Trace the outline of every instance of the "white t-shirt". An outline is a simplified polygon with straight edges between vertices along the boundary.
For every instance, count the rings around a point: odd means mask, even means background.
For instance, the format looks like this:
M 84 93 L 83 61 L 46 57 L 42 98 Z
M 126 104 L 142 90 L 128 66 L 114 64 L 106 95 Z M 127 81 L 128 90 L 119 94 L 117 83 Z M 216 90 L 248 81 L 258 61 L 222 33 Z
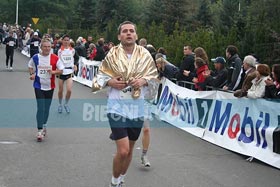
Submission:
M 65 68 L 63 69 L 63 73 L 61 74 L 65 75 L 72 74 L 74 71 L 74 61 L 75 49 L 71 47 L 72 48 L 62 49 L 64 48 L 59 49 L 58 53 L 59 61 L 61 61 L 63 64 Z
M 28 66 L 29 68 L 33 68 L 35 71 L 35 78 L 33 86 L 36 88 L 43 90 L 50 90 L 55 88 L 55 75 L 50 75 L 47 70 L 54 69 L 64 70 L 64 66 L 63 63 L 59 61 L 57 56 L 56 55 L 52 56 L 51 54 L 47 56 L 43 56 L 40 54 L 35 54 L 29 61 Z

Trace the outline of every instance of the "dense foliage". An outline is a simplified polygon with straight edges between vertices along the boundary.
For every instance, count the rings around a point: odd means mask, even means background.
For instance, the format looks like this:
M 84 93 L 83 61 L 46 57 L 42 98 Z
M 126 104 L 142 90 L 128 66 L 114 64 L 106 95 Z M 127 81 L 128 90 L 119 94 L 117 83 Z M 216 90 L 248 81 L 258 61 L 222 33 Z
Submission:
M 193 46 L 194 48 L 200 46 L 206 49 L 210 58 L 217 56 L 224 56 L 226 46 L 230 44 L 236 45 L 239 49 L 242 57 L 250 53 L 256 53 L 259 57 L 261 62 L 270 64 L 280 63 L 280 3 L 276 0 L 198 0 L 196 1 L 188 0 L 81 0 L 18 0 L 19 4 L 19 24 L 24 25 L 31 22 L 31 17 L 36 17 L 40 18 L 39 23 L 32 26 L 45 32 L 49 29 L 61 29 L 68 33 L 74 38 L 81 36 L 93 35 L 96 39 L 101 36 L 105 37 L 107 41 L 112 41 L 117 43 L 116 32 L 118 24 L 125 20 L 131 20 L 137 24 L 139 38 L 144 37 L 157 48 L 162 47 L 166 48 L 168 55 L 168 59 L 175 64 L 180 63 L 183 53 L 182 54 L 183 45 L 188 44 Z M 0 0 L 0 22 L 15 23 L 15 18 L 16 0 Z

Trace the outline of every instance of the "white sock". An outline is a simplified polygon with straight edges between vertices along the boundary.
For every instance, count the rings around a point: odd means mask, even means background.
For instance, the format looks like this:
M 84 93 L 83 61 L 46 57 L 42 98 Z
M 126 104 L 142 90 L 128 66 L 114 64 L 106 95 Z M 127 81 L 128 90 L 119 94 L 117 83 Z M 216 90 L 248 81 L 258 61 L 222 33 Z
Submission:
M 120 182 L 124 182 L 124 177 L 125 179 L 126 174 L 121 174 L 119 178 L 120 178 Z
M 115 185 L 120 183 L 120 177 L 116 178 L 113 176 L 112 177 L 112 181 L 111 179 L 112 184 L 114 184 Z

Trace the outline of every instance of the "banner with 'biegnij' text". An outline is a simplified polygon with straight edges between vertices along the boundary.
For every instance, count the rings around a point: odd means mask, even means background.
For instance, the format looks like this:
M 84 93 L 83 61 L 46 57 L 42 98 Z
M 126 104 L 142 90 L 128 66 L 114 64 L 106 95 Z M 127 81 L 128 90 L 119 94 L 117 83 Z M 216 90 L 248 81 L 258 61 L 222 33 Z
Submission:
M 89 87 L 92 87 L 92 83 L 93 77 L 95 77 L 97 74 L 99 67 L 101 63 L 101 61 L 95 61 L 87 60 L 86 58 L 82 57 L 80 57 L 79 62 L 79 66 L 77 76 L 75 76 L 74 75 L 73 80 L 85 85 Z
M 260 99 L 235 98 L 232 93 L 217 91 L 194 91 L 179 86 L 166 79 L 162 81 L 162 91 L 155 112 L 161 119 L 196 136 L 222 147 L 245 155 L 251 156 L 275 167 L 280 169 L 280 141 L 279 137 L 280 129 L 279 125 L 280 123 L 280 106 L 276 101 Z

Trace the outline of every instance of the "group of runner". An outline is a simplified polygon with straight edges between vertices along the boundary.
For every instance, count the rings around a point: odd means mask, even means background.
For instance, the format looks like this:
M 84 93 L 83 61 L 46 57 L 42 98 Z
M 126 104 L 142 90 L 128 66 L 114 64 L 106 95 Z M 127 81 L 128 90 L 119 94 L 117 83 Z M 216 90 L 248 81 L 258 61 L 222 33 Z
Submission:
M 67 34 L 62 37 L 63 42 L 61 47 L 59 50 L 57 55 L 51 53 L 51 41 L 47 38 L 42 38 L 40 46 L 41 52 L 36 54 L 32 56 L 28 64 L 30 76 L 30 80 L 34 80 L 33 87 L 34 87 L 37 104 L 37 112 L 36 116 L 38 133 L 37 131 L 37 140 L 42 141 L 46 135 L 46 127 L 50 106 L 52 99 L 55 86 L 55 76 L 59 77 L 59 88 L 58 95 L 59 101 L 58 112 L 62 113 L 63 109 L 62 106 L 64 82 L 66 85 L 66 93 L 64 105 L 64 108 L 67 113 L 70 113 L 70 109 L 68 105 L 69 100 L 71 96 L 72 85 L 73 83 L 72 77 L 75 70 L 77 70 L 77 66 L 74 60 L 74 55 L 75 51 L 70 45 L 70 38 Z
M 148 86 L 152 80 L 158 77 L 157 69 L 153 59 L 148 50 L 143 47 L 136 44 L 137 36 L 135 23 L 127 21 L 120 24 L 118 32 L 119 45 L 112 48 L 103 61 L 100 67 L 100 74 L 103 73 L 103 77 L 107 77 L 105 81 L 98 80 L 100 87 L 110 87 L 107 107 L 109 123 L 111 127 L 112 135 L 117 147 L 113 162 L 112 180 L 110 186 L 113 187 L 119 187 L 123 185 L 125 175 L 130 164 L 134 145 L 140 134 L 144 123 L 148 125 L 148 120 L 143 112 L 145 107 L 144 97 Z M 77 64 L 74 59 L 75 50 L 70 45 L 70 38 L 67 34 L 62 37 L 62 45 L 59 50 L 57 55 L 51 53 L 51 43 L 49 39 L 43 38 L 40 45 L 40 52 L 32 56 L 28 64 L 30 79 L 33 80 L 33 85 L 37 103 L 37 110 L 36 117 L 38 130 L 36 137 L 39 142 L 43 141 L 47 133 L 47 122 L 51 103 L 55 86 L 55 77 L 58 77 L 58 82 L 59 86 L 58 95 L 59 100 L 58 113 L 62 113 L 63 107 L 67 113 L 71 112 L 68 104 L 70 99 L 73 81 L 72 78 L 74 72 L 77 71 Z M 138 107 L 138 112 L 129 114 L 123 111 L 114 108 L 115 104 L 122 106 L 131 106 Z M 148 136 L 146 141 L 146 147 L 143 151 L 141 158 L 143 164 L 149 168 L 150 164 L 146 156 L 150 137 Z M 63 97 L 64 84 L 66 84 L 66 94 L 64 104 Z M 123 73 L 122 68 L 128 70 Z M 129 86 L 130 90 L 123 90 Z M 105 74 L 110 71 L 112 74 Z

